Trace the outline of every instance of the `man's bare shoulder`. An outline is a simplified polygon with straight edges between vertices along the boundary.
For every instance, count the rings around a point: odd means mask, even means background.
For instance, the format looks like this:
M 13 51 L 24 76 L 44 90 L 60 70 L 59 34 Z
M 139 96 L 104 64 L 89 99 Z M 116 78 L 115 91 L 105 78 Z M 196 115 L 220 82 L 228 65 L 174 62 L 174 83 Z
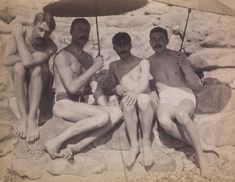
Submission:
M 183 57 L 184 55 L 184 53 L 177 51 L 168 49 L 167 51 L 167 55 L 175 58 L 179 57 Z
M 119 62 L 121 62 L 117 60 L 112 62 L 109 64 L 109 67 L 113 69 L 117 67 Z
M 57 46 L 54 41 L 50 38 L 49 37 L 46 41 L 46 45 L 44 51 L 45 49 L 45 53 L 46 52 L 50 51 L 48 52 L 52 55 L 56 53 L 57 51 Z
M 67 51 L 63 49 L 58 52 L 56 54 L 54 58 L 54 61 L 55 65 L 59 65 L 63 63 L 64 61 L 64 63 L 67 62 L 65 63 L 69 62 L 68 56 L 69 56 Z
M 89 60 L 93 60 L 93 57 L 87 52 L 83 50 L 82 52 L 82 56 L 86 59 Z
M 147 60 L 152 61 L 154 60 L 156 56 L 154 55 L 156 54 L 153 54 L 147 58 Z

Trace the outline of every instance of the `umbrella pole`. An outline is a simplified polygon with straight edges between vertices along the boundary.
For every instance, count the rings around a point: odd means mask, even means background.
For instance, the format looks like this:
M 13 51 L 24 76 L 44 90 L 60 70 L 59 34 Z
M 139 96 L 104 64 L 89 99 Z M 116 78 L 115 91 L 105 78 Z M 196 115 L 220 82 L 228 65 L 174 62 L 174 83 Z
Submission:
M 182 42 L 180 48 L 179 52 L 180 51 L 182 51 L 184 42 L 184 40 L 186 33 L 187 28 L 190 15 L 191 11 L 191 9 L 188 9 L 188 13 L 186 22 L 183 34 L 182 38 Z
M 98 43 L 98 55 L 96 56 L 100 56 L 100 42 L 99 33 L 98 22 L 98 18 L 96 15 L 96 30 Z

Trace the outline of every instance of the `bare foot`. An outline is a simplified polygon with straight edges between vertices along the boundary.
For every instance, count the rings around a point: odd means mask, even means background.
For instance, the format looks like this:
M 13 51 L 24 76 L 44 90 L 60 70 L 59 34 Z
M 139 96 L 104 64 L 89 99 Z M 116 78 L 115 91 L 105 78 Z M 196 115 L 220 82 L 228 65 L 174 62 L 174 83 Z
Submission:
M 127 168 L 130 168 L 128 169 L 132 168 L 132 167 L 134 164 L 140 152 L 140 151 L 139 147 L 135 147 L 137 148 L 131 148 L 130 150 L 130 154 L 128 160 L 126 160 L 125 164 Z
M 72 145 L 68 144 L 66 148 L 60 151 L 60 155 L 64 157 L 65 159 L 70 160 L 73 158 L 73 150 L 72 149 L 74 145 Z
M 28 120 L 27 127 L 27 134 L 26 141 L 31 142 L 35 141 L 36 140 L 39 138 L 39 130 L 37 122 L 34 120 Z
M 152 167 L 152 166 L 154 163 L 154 159 L 151 147 L 149 146 L 143 146 L 143 162 L 145 167 L 147 168 Z
M 18 125 L 14 127 L 14 131 L 15 135 L 16 135 L 22 138 L 26 138 L 26 134 L 27 124 L 27 120 L 26 119 L 23 119 L 18 121 L 20 123 Z
M 47 141 L 45 145 L 46 150 L 50 156 L 52 158 L 50 159 L 62 158 L 63 156 L 58 153 L 59 149 L 60 146 L 57 145 L 55 139 L 54 139 Z

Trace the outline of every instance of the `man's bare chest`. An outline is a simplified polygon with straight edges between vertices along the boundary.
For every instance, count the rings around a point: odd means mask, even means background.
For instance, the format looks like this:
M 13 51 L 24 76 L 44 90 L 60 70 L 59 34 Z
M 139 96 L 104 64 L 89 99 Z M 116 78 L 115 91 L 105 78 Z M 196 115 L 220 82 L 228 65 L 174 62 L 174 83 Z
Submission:
M 151 64 L 151 71 L 152 75 L 156 78 L 167 78 L 181 75 L 181 70 L 179 65 L 175 59 L 170 57 L 165 57 L 167 58 L 159 58 L 153 61 L 153 64 Z

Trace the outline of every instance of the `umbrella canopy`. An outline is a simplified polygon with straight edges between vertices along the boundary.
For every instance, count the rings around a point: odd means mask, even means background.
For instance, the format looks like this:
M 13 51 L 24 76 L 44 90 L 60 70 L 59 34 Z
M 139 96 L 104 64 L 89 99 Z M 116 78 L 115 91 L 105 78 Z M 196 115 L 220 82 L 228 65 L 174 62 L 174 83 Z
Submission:
M 96 28 L 97 32 L 98 48 L 98 57 L 100 54 L 100 45 L 99 36 L 98 21 L 97 16 L 119 15 L 130 11 L 138 9 L 146 5 L 148 1 L 146 0 L 59 0 L 55 2 L 55 0 L 52 0 L 52 3 L 48 4 L 49 5 L 44 6 L 43 10 L 50 13 L 55 16 L 62 17 L 96 17 Z
M 146 5 L 147 4 L 147 0 L 60 0 L 53 3 L 47 5 L 42 9 L 45 11 L 50 13 L 55 16 L 64 17 L 87 17 L 98 16 L 117 15 L 122 14 L 127 12 L 130 11 L 138 9 Z
M 235 16 L 235 11 L 229 7 L 217 0 L 153 0 L 155 1 L 167 4 L 169 5 L 182 7 L 191 9 L 196 10 L 212 13 L 214 13 L 224 15 Z

